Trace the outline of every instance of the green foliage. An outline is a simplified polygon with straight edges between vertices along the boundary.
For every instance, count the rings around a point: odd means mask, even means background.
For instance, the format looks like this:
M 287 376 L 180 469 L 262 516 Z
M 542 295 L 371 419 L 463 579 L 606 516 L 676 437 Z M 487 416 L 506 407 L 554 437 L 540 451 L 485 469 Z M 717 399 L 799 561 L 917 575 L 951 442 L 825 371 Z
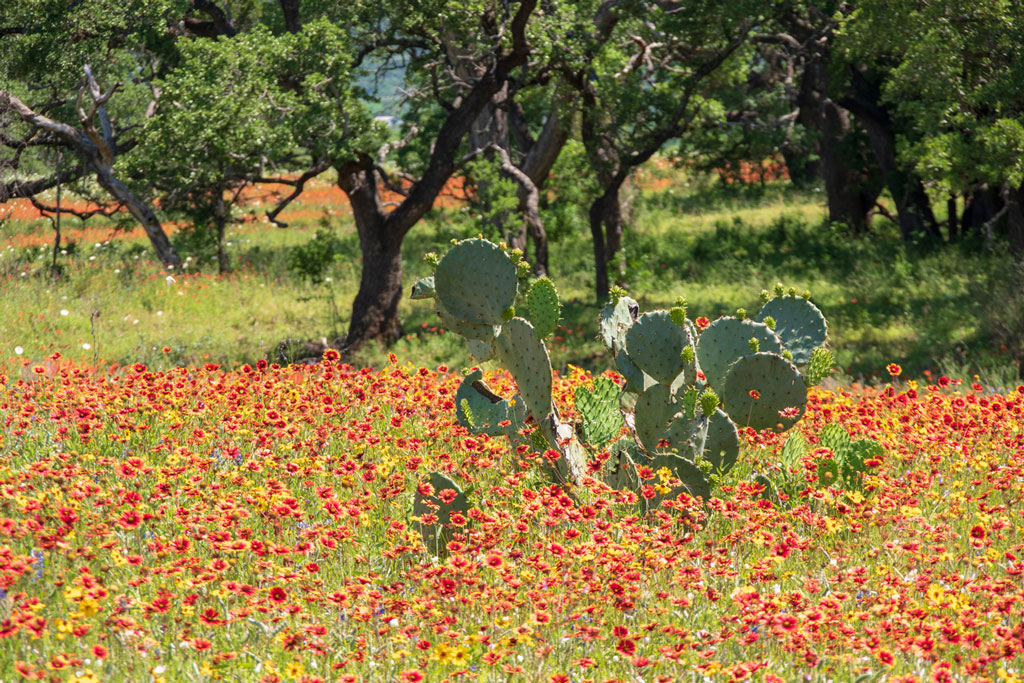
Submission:
M 287 262 L 288 270 L 297 276 L 314 284 L 319 284 L 323 282 L 329 269 L 343 252 L 343 246 L 341 242 L 332 231 L 324 229 L 318 229 L 313 238 L 304 244 L 292 247 L 289 253 Z

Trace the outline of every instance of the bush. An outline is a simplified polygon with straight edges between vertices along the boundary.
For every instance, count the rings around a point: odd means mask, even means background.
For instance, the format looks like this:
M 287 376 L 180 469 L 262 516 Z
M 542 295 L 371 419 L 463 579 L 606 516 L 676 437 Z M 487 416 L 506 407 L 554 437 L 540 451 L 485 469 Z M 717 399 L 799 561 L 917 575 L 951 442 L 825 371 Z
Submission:
M 320 284 L 324 279 L 328 269 L 343 251 L 343 246 L 340 240 L 330 230 L 322 228 L 317 230 L 313 238 L 305 244 L 293 247 L 289 251 L 287 263 L 288 270 L 303 280 L 307 280 L 314 284 Z

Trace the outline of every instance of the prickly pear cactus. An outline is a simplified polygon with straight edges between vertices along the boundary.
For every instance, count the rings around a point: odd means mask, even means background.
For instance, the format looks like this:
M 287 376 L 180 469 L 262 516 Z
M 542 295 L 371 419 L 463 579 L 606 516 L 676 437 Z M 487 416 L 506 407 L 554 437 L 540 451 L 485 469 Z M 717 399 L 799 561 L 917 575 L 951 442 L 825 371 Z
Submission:
M 447 544 L 451 539 L 453 515 L 460 515 L 465 520 L 469 508 L 468 501 L 461 489 L 450 479 L 444 475 L 436 472 L 431 472 L 427 481 L 418 485 L 413 504 L 413 515 L 417 518 L 416 525 L 420 533 L 427 551 L 440 556 L 447 552 Z
M 538 337 L 532 325 L 522 318 L 512 318 L 502 329 L 496 341 L 499 358 L 512 375 L 530 413 L 538 423 L 552 413 L 552 377 L 550 361 L 546 347 Z
M 740 449 L 739 433 L 736 425 L 725 411 L 719 407 L 709 419 L 708 431 L 703 454 L 704 459 L 710 462 L 715 472 L 727 473 L 737 461 Z
M 681 403 L 672 396 L 669 388 L 663 384 L 655 384 L 642 393 L 636 403 L 634 410 L 634 424 L 637 437 L 645 449 L 649 452 L 654 452 L 658 447 L 660 440 L 668 438 L 668 429 L 674 418 L 681 408 Z
M 726 411 L 739 426 L 748 426 L 758 430 L 771 428 L 778 432 L 786 431 L 794 425 L 802 416 L 806 406 L 807 395 L 803 377 L 792 363 L 776 353 L 760 352 L 745 356 L 732 365 L 726 380 L 723 398 Z
M 662 501 L 675 499 L 681 493 L 686 493 L 695 498 L 710 499 L 711 495 L 709 482 L 702 470 L 692 461 L 673 453 L 659 452 L 644 464 L 654 470 L 654 477 L 642 483 L 654 486 L 656 494 L 653 498 L 646 500 L 647 510 L 655 510 L 661 507 Z M 673 480 L 678 480 L 679 484 L 674 484 Z
M 519 253 L 505 254 L 502 248 L 483 239 L 459 241 L 443 258 L 430 257 L 436 272 L 413 286 L 413 298 L 432 298 L 443 326 L 466 337 L 472 354 L 480 361 L 493 357 L 512 373 L 520 395 L 505 400 L 489 391 L 478 373 L 468 375 L 456 396 L 458 418 L 470 431 L 495 435 L 504 433 L 512 443 L 555 450 L 559 457 L 550 459 L 553 478 L 571 490 L 593 473 L 613 488 L 643 491 L 647 511 L 684 491 L 705 500 L 711 495 L 708 473 L 725 474 L 735 465 L 740 454 L 740 427 L 784 431 L 798 422 L 806 406 L 806 388 L 822 380 L 834 362 L 825 346 L 827 327 L 819 310 L 804 297 L 776 288 L 776 299 L 763 292 L 764 306 L 753 321 L 740 311 L 736 317 L 722 317 L 701 330 L 688 318 L 686 300 L 678 299 L 672 309 L 640 313 L 639 304 L 618 289 L 599 315 L 599 333 L 626 382 L 621 390 L 612 381 L 599 377 L 592 390 L 580 386 L 575 395 L 579 421 L 575 426 L 562 420 L 553 403 L 550 359 L 543 341 L 556 327 L 561 307 L 553 284 L 545 278 L 536 281 L 520 305 L 530 320 L 515 315 L 518 280 L 529 272 Z M 591 460 L 577 435 L 595 451 L 608 445 L 607 460 Z M 537 429 L 529 438 L 518 433 L 529 413 Z M 850 468 L 856 468 L 857 455 L 850 455 Z M 630 435 L 617 438 L 625 427 Z M 839 467 L 835 476 L 846 476 Z
M 792 355 L 793 362 L 798 365 L 809 363 L 813 350 L 824 345 L 827 337 L 827 326 L 825 318 L 821 311 L 810 301 L 801 297 L 785 295 L 771 299 L 765 303 L 757 315 L 755 320 L 762 322 L 769 317 L 775 321 L 775 331 L 784 346 Z M 765 351 L 773 351 L 764 347 Z
M 545 277 L 535 281 L 531 287 L 527 296 L 527 306 L 530 321 L 533 325 L 537 335 L 541 340 L 552 334 L 556 328 L 560 317 L 561 307 L 556 289 L 551 280 Z
M 420 300 L 433 298 L 435 293 L 434 276 L 428 276 L 417 281 L 413 286 L 410 298 L 414 300 Z
M 670 387 L 680 374 L 687 370 L 695 374 L 693 362 L 688 363 L 682 358 L 683 350 L 691 344 L 689 333 L 684 325 L 679 325 L 673 322 L 668 311 L 655 311 L 642 314 L 626 332 L 626 350 L 629 357 L 637 367 L 660 383 Z
M 482 380 L 482 371 L 478 369 L 463 378 L 455 398 L 458 421 L 472 433 L 496 436 L 506 433 L 506 426 L 501 423 L 508 421 L 511 425 L 521 427 L 525 421 L 525 409 L 521 398 L 503 399 L 492 392 Z
M 619 409 L 620 388 L 610 379 L 602 377 L 595 380 L 593 390 L 583 386 L 576 387 L 575 396 L 575 406 L 579 416 L 579 427 L 583 441 L 590 446 L 600 448 L 617 436 L 623 424 L 623 419 Z
M 697 357 L 708 384 L 719 393 L 724 391 L 726 375 L 733 363 L 752 352 L 750 339 L 757 339 L 759 351 L 782 354 L 782 344 L 778 337 L 764 324 L 748 320 L 741 320 L 735 317 L 722 317 L 711 323 L 701 334 L 697 343 Z
M 436 295 L 444 309 L 453 318 L 470 323 L 490 325 L 501 325 L 505 320 L 502 313 L 514 305 L 518 289 L 517 267 L 499 246 L 482 239 L 469 239 L 455 244 L 438 263 L 433 277 Z
M 617 301 L 606 304 L 600 313 L 599 322 L 600 335 L 606 347 L 614 353 L 625 347 L 626 334 L 635 321 L 639 313 L 639 304 L 634 300 L 626 296 L 621 296 Z

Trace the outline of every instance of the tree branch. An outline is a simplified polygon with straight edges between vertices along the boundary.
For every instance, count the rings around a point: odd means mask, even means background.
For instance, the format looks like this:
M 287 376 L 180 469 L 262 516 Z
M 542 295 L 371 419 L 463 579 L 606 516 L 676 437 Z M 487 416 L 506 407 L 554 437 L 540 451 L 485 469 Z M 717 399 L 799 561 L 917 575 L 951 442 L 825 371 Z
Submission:
M 277 203 L 274 209 L 266 213 L 267 219 L 279 228 L 287 228 L 288 224 L 282 221 L 277 220 L 277 216 L 293 201 L 304 191 L 304 187 L 307 182 L 330 168 L 330 163 L 325 160 L 319 160 L 308 170 L 303 173 L 297 180 L 288 182 L 294 186 L 293 191 L 287 196 Z

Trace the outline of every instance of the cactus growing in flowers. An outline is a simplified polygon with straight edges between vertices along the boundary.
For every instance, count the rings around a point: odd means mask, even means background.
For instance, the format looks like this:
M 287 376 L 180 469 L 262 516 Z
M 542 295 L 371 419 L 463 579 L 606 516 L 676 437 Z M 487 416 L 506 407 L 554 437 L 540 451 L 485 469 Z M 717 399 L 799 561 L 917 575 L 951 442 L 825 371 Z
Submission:
M 495 358 L 511 373 L 520 394 L 509 400 L 493 395 L 483 384 L 479 370 L 465 377 L 457 399 L 457 417 L 472 433 L 505 434 L 516 443 L 520 427 L 531 417 L 546 445 L 560 453 L 551 470 L 565 486 L 578 485 L 588 475 L 582 441 L 594 449 L 610 448 L 599 476 L 612 488 L 640 490 L 647 510 L 683 491 L 707 500 L 714 477 L 730 470 L 740 455 L 739 428 L 788 430 L 800 419 L 806 406 L 806 389 L 824 378 L 834 359 L 824 347 L 828 330 L 823 315 L 808 299 L 776 287 L 776 297 L 762 291 L 762 309 L 751 319 L 744 311 L 697 325 L 687 317 L 687 303 L 681 299 L 671 309 L 641 313 L 639 304 L 617 289 L 598 317 L 600 336 L 613 355 L 616 368 L 625 381 L 622 387 L 603 377 L 576 392 L 577 425 L 563 422 L 552 399 L 551 365 L 544 341 L 557 324 L 560 308 L 554 286 L 547 278 L 534 282 L 525 301 L 529 320 L 515 315 L 519 276 L 527 272 L 519 253 L 508 254 L 499 246 L 479 238 L 456 243 L 437 263 L 434 274 L 413 286 L 414 298 L 432 298 L 445 327 L 466 337 L 475 359 Z M 624 425 L 629 436 L 620 436 Z

